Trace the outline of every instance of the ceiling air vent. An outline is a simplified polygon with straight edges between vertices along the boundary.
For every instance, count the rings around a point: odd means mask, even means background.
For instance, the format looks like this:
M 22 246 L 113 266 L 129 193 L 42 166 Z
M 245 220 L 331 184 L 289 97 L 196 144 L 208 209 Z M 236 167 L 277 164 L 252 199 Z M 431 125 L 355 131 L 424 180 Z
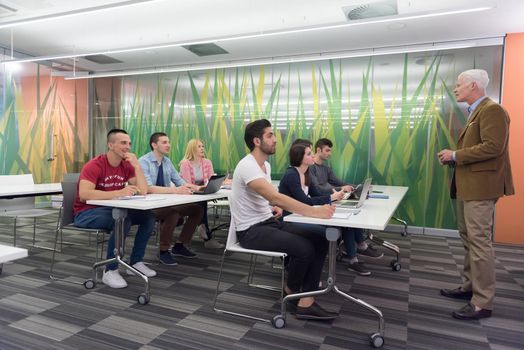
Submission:
M 197 55 L 198 56 L 208 56 L 222 54 L 226 54 L 230 52 L 228 52 L 219 46 L 215 44 L 211 43 L 210 43 L 205 44 L 185 45 L 182 47 Z
M 106 64 L 123 63 L 123 62 L 119 60 L 109 56 L 101 54 L 96 54 L 98 55 L 94 55 L 84 56 L 83 58 L 89 61 L 99 64 Z
M 382 0 L 380 1 L 370 2 L 362 4 L 342 7 L 342 9 L 347 19 L 351 21 L 370 19 L 380 17 L 397 15 L 398 13 L 397 0 Z

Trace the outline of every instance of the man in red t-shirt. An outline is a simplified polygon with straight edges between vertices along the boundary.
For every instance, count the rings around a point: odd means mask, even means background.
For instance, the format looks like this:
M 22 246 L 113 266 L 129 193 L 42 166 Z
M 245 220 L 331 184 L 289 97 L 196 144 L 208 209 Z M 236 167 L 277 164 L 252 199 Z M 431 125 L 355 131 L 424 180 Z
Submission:
M 112 208 L 87 205 L 86 200 L 113 199 L 122 196 L 134 195 L 140 193 L 147 194 L 147 183 L 136 156 L 130 152 L 131 146 L 131 140 L 126 131 L 121 129 L 111 129 L 107 135 L 108 150 L 106 154 L 99 155 L 88 162 L 83 168 L 80 175 L 77 194 L 74 205 L 74 223 L 76 227 L 105 229 L 112 232 L 108 242 L 107 259 L 114 258 L 115 238 L 113 233 L 115 221 L 112 216 Z M 131 225 L 138 225 L 136 236 L 129 263 L 136 269 L 148 277 L 156 276 L 156 272 L 147 267 L 142 261 L 149 238 L 154 228 L 155 218 L 151 211 L 135 210 L 128 210 L 127 216 L 124 222 L 124 235 L 128 235 Z M 118 271 L 118 263 L 108 264 L 102 278 L 103 283 L 113 288 L 123 288 L 128 285 Z

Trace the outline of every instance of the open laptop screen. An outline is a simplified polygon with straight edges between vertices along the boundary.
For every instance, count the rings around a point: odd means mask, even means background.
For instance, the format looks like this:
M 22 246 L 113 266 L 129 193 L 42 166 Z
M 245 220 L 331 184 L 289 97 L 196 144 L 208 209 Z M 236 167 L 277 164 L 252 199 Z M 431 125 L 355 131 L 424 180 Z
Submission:
M 213 175 L 209 180 L 208 184 L 207 185 L 203 190 L 194 192 L 194 194 L 212 194 L 217 192 L 220 188 L 226 177 L 225 175 Z

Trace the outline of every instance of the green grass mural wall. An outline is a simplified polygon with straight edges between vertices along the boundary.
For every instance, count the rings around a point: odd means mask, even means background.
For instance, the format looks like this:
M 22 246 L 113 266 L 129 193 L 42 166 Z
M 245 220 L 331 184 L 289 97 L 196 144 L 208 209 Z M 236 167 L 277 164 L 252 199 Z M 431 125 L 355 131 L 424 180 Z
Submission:
M 182 158 L 186 144 L 191 138 L 201 138 L 205 143 L 207 155 L 212 161 L 217 172 L 225 173 L 233 170 L 236 164 L 247 152 L 243 139 L 244 127 L 249 120 L 268 118 L 274 125 L 278 141 L 277 152 L 271 159 L 273 178 L 279 178 L 288 165 L 288 148 L 295 138 L 306 138 L 314 142 L 321 137 L 329 137 L 335 144 L 331 163 L 337 175 L 351 183 L 359 182 L 370 175 L 376 184 L 409 186 L 409 192 L 397 214 L 415 226 L 456 229 L 454 204 L 448 196 L 451 170 L 440 166 L 436 158 L 439 149 L 455 147 L 454 140 L 465 119 L 462 108 L 455 102 L 452 90 L 457 73 L 457 65 L 447 62 L 444 69 L 441 54 L 427 55 L 422 66 L 413 67 L 409 55 L 399 55 L 401 71 L 387 89 L 388 98 L 384 97 L 384 81 L 377 71 L 380 67 L 375 58 L 367 58 L 352 66 L 352 59 L 272 66 L 266 66 L 154 75 L 141 77 L 127 77 L 123 79 L 120 97 L 119 126 L 130 132 L 135 151 L 139 156 L 149 151 L 148 141 L 150 134 L 156 131 L 164 131 L 170 136 L 172 144 L 171 158 L 175 164 Z M 97 120 L 97 129 L 106 130 L 115 124 L 101 113 Z M 105 96 L 95 93 L 98 98 L 114 101 L 115 94 L 112 88 Z M 421 70 L 412 78 L 411 73 L 414 68 Z M 465 68 L 472 68 L 469 61 Z
M 3 111 L 0 115 L 0 174 L 17 174 L 32 173 L 36 183 L 53 182 L 61 181 L 63 174 L 69 172 L 78 171 L 87 158 L 88 143 L 87 130 L 87 82 L 69 82 L 61 78 L 50 78 L 48 71 L 39 65 L 32 65 L 31 69 L 36 73 L 22 76 L 16 76 L 8 72 L 3 75 L 4 89 Z

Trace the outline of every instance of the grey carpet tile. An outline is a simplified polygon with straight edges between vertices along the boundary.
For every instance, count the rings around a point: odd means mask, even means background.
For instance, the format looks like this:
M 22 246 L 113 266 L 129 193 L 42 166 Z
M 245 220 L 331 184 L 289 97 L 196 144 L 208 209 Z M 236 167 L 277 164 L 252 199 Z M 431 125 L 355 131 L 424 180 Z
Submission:
M 407 349 L 412 350 L 434 350 L 438 349 L 455 350 L 490 350 L 490 345 L 486 342 L 478 342 L 469 340 L 462 337 L 451 337 L 433 333 L 434 332 L 420 331 L 415 329 L 410 331 Z
M 124 317 L 113 315 L 88 327 L 88 329 L 114 337 L 123 339 L 142 344 L 146 344 L 168 330 L 165 328 L 150 324 L 147 320 L 137 321 L 129 317 Z
M 82 330 L 84 328 L 62 320 L 55 317 L 47 317 L 40 314 L 38 315 L 32 315 L 9 325 L 9 326 L 20 330 L 26 332 L 56 341 L 61 341 Z
M 130 350 L 139 349 L 143 344 L 127 338 L 123 338 L 112 334 L 108 334 L 106 329 L 102 332 L 90 329 L 85 329 L 61 342 L 75 349 L 107 349 Z
M 144 284 L 139 278 L 122 274 L 129 284 L 128 288 L 116 290 L 99 283 L 90 291 L 81 285 L 49 280 L 49 271 L 52 251 L 32 246 L 32 225 L 20 227 L 18 243 L 30 250 L 28 258 L 4 265 L 4 271 L 0 278 L 0 349 L 145 349 L 370 349 L 369 335 L 377 331 L 378 317 L 353 303 L 332 295 L 320 296 L 318 301 L 328 309 L 341 313 L 337 319 L 327 322 L 301 321 L 288 313 L 285 329 L 274 329 L 271 324 L 214 312 L 212 307 L 222 255 L 219 250 L 206 250 L 199 239 L 192 240 L 191 247 L 199 256 L 194 259 L 177 258 L 179 266 L 158 265 L 156 237 L 152 237 L 145 259 L 159 275 L 151 280 L 151 302 L 145 306 L 136 304 L 136 297 L 144 291 Z M 345 261 L 338 262 L 336 283 L 340 290 L 380 308 L 386 320 L 384 349 L 487 349 L 498 350 L 523 349 L 522 338 L 524 331 L 524 246 L 495 245 L 497 260 L 497 292 L 493 317 L 479 321 L 468 322 L 452 319 L 451 312 L 463 306 L 466 301 L 447 299 L 439 295 L 439 288 L 453 288 L 459 285 L 463 256 L 462 243 L 458 239 L 421 236 L 402 237 L 395 233 L 377 233 L 380 237 L 400 246 L 402 270 L 393 272 L 389 264 L 395 257 L 393 252 L 383 249 L 385 256 L 379 260 L 359 258 L 372 273 L 370 277 L 357 276 L 345 268 Z M 243 254 L 234 254 L 226 258 L 217 307 L 236 312 L 249 313 L 259 317 L 270 318 L 280 313 L 279 293 L 246 286 L 250 256 Z M 55 274 L 66 277 L 68 281 L 82 282 L 92 275 L 91 265 L 96 257 L 94 238 L 90 245 L 86 234 L 64 230 L 62 251 L 56 254 Z M 256 281 L 280 287 L 279 261 L 258 259 Z M 37 224 L 37 246 L 54 246 L 56 220 L 46 218 Z M 12 245 L 12 224 L 0 222 L 0 243 Z M 126 251 L 130 251 L 133 240 L 132 236 L 127 240 Z M 217 236 L 224 241 L 227 233 L 218 231 Z

